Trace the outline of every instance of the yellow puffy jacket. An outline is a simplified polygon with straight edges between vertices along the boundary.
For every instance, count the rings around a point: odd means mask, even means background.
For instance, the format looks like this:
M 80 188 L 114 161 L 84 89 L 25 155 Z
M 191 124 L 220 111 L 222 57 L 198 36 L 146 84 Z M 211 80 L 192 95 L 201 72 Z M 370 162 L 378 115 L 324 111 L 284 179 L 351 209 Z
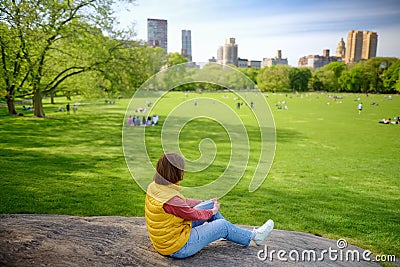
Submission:
M 166 213 L 163 208 L 163 204 L 167 202 L 172 198 L 178 196 L 185 200 L 184 196 L 179 193 L 181 187 L 175 184 L 165 185 L 160 185 L 152 182 L 147 189 L 145 204 L 145 211 L 146 225 L 149 235 L 149 236 L 154 248 L 162 255 L 169 255 L 175 253 L 185 245 L 189 239 L 192 222 L 188 220 L 183 219 L 172 214 Z

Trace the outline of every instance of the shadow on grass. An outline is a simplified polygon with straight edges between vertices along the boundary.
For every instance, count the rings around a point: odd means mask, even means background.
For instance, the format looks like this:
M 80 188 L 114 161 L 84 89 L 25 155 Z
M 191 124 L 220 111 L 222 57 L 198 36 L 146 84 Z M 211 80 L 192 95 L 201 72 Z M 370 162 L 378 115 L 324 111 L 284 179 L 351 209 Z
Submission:
M 44 118 L 24 117 L 11 117 L 9 116 L 2 118 L 3 123 L 0 126 L 0 131 L 2 135 L 2 147 L 12 146 L 14 148 L 18 148 L 22 149 L 36 147 L 58 147 L 56 146 L 67 147 L 70 145 L 83 144 L 87 145 L 91 143 L 95 144 L 95 142 L 101 140 L 101 146 L 115 146 L 121 143 L 121 134 L 123 115 L 115 113 L 105 113 L 103 114 L 97 114 L 93 118 L 85 115 L 81 116 L 68 115 L 64 114 L 57 117 Z
M 292 143 L 292 142 L 295 143 L 301 141 L 303 141 L 309 139 L 300 132 L 295 130 L 283 128 L 277 128 L 276 131 L 277 142 Z
M 122 153 L 93 155 L 92 153 L 72 154 L 68 152 L 54 154 L 43 151 L 37 151 L 6 149 L 0 149 L 1 165 L 0 171 L 1 203 L 0 213 L 49 213 L 84 214 L 88 215 L 99 214 L 113 214 L 119 209 L 122 215 L 141 210 L 131 200 L 134 195 L 142 193 L 131 178 L 126 166 Z

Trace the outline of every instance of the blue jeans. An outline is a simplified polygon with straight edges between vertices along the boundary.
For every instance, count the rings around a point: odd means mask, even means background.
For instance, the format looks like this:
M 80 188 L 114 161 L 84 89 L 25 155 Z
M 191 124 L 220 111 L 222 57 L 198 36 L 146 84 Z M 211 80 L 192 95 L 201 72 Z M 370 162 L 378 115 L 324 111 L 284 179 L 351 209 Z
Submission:
M 252 232 L 234 225 L 228 221 L 218 212 L 206 221 L 193 221 L 189 239 L 185 245 L 178 251 L 170 255 L 172 258 L 185 258 L 194 255 L 208 244 L 221 238 L 243 245 L 248 246 L 252 238 Z M 194 207 L 196 209 L 202 210 L 207 209 L 213 209 L 213 201 L 209 200 L 210 201 L 205 201 Z

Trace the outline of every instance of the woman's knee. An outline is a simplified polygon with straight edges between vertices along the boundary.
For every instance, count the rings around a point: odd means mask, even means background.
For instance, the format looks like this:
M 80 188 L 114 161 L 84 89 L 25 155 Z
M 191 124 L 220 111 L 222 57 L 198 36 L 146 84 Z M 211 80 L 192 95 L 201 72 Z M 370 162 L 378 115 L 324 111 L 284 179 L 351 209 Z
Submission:
M 218 228 L 219 231 L 223 231 L 227 233 L 228 233 L 229 223 L 226 219 L 222 218 L 221 219 L 217 219 L 211 222 L 212 223 L 213 223 L 215 228 Z

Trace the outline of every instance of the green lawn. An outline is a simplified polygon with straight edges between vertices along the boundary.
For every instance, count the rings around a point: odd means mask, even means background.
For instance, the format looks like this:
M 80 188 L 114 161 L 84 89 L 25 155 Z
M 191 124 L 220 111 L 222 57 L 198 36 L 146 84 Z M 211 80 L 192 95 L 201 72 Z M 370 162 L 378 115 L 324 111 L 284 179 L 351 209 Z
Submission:
M 351 244 L 371 250 L 375 253 L 400 255 L 400 125 L 389 125 L 377 124 L 380 119 L 400 115 L 400 96 L 396 95 L 389 101 L 385 95 L 366 95 L 345 94 L 343 99 L 334 100 L 323 94 L 270 94 L 266 97 L 274 116 L 277 136 L 276 152 L 273 165 L 265 181 L 257 191 L 249 194 L 248 186 L 256 165 L 260 142 L 258 130 L 248 108 L 244 107 L 238 112 L 241 118 L 246 118 L 246 128 L 250 137 L 251 152 L 245 175 L 235 187 L 221 199 L 222 211 L 227 218 L 236 224 L 259 225 L 269 218 L 274 219 L 276 228 L 308 232 L 335 239 L 344 238 Z M 51 118 L 43 119 L 33 118 L 31 113 L 26 112 L 24 117 L 9 117 L 6 113 L 6 107 L 0 107 L 0 191 L 1 202 L 0 213 L 26 213 L 49 214 L 144 216 L 143 206 L 145 194 L 131 177 L 124 156 L 121 139 L 124 115 L 130 99 L 117 100 L 114 105 L 105 104 L 104 100 L 92 101 L 81 100 L 76 116 L 57 111 L 58 106 L 65 106 L 67 100 L 60 98 L 54 106 L 45 101 L 45 112 Z M 199 156 L 198 144 L 202 138 L 214 138 L 218 153 L 212 166 L 202 172 L 187 175 L 183 185 L 201 185 L 209 182 L 222 173 L 229 157 L 230 146 L 227 131 L 217 123 L 204 118 L 191 121 L 183 127 L 179 138 L 182 151 L 192 160 Z M 160 141 L 161 125 L 147 128 L 146 139 L 147 149 L 152 161 L 156 162 L 162 150 Z M 155 108 L 162 124 L 168 111 L 185 99 L 182 93 L 174 92 L 164 97 Z M 234 108 L 236 103 L 232 94 L 222 100 Z M 357 109 L 358 96 L 365 106 L 360 116 Z M 288 109 L 279 109 L 274 105 L 280 101 L 285 101 Z M 222 99 L 221 93 L 214 93 L 207 96 Z M 194 92 L 189 98 L 198 97 Z

